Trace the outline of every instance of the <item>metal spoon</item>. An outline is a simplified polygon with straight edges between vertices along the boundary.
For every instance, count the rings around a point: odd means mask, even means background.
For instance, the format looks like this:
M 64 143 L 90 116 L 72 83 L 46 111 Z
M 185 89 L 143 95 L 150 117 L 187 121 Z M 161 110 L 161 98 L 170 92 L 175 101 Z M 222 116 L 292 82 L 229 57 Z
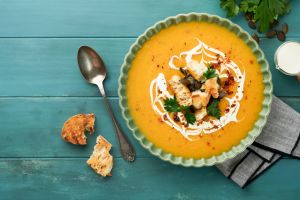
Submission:
M 103 84 L 103 82 L 106 76 L 106 68 L 104 63 L 100 56 L 96 52 L 96 51 L 91 48 L 87 46 L 81 46 L 78 51 L 77 59 L 78 59 L 79 68 L 83 76 L 89 83 L 97 85 L 100 91 L 100 92 L 104 99 L 106 106 L 114 125 L 119 143 L 120 149 L 121 154 L 124 159 L 128 161 L 134 161 L 135 157 L 135 152 L 132 145 L 131 145 L 126 137 L 122 132 L 117 122 L 113 113 L 109 102 L 106 96 Z

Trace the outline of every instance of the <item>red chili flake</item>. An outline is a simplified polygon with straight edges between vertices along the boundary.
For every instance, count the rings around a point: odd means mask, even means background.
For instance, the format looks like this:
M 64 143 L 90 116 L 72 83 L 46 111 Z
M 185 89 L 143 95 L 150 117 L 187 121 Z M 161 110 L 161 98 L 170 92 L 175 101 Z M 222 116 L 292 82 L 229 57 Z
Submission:
M 234 84 L 235 80 L 234 82 L 234 77 L 233 76 L 229 70 L 226 71 L 228 77 L 224 84 L 224 87 L 227 88 L 233 84 Z
M 236 106 L 237 105 L 233 103 L 231 106 L 232 108 Z
M 159 66 L 161 65 L 157 64 L 157 68 L 159 68 Z
M 252 60 L 250 60 L 250 64 L 253 64 L 255 62 Z
M 158 118 L 158 121 L 162 123 L 164 121 L 160 118 Z
M 233 94 L 233 91 L 227 91 L 228 96 L 229 95 Z
M 226 108 L 225 111 L 227 113 L 231 110 L 228 108 Z
M 230 50 L 229 49 L 228 54 L 231 54 L 233 52 Z
M 202 122 L 202 120 L 199 120 L 197 123 L 197 125 L 200 125 Z
M 163 117 L 164 120 L 167 120 L 168 119 L 166 114 L 164 114 Z
M 210 142 L 207 142 L 207 145 L 210 146 L 211 145 Z
M 210 64 L 210 68 L 214 68 L 212 69 L 216 68 L 216 64 L 214 63 L 212 64 Z
M 231 61 L 232 60 L 228 57 L 225 58 L 225 63 L 230 63 Z
M 248 98 L 246 94 L 245 98 L 247 101 Z
M 180 122 L 180 118 L 178 116 L 176 112 L 173 117 L 174 121 L 176 122 Z
M 240 79 L 243 77 L 239 76 L 239 80 Z

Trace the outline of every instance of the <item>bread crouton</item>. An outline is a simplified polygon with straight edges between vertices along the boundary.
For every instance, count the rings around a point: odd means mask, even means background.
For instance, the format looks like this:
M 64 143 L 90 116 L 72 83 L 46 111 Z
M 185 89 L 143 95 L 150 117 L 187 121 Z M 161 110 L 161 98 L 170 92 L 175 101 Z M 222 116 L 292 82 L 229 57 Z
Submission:
M 76 115 L 71 117 L 65 122 L 63 127 L 62 130 L 61 135 L 63 139 L 64 140 L 73 144 L 86 145 L 86 138 L 85 131 L 88 131 L 91 135 L 94 131 L 95 114 L 78 114 Z
M 192 103 L 193 105 L 196 109 L 200 109 L 202 107 L 206 107 L 209 102 L 211 96 L 210 94 L 206 92 L 202 92 L 199 90 L 192 92 Z
M 206 92 L 210 93 L 214 98 L 218 98 L 219 96 L 219 90 L 220 86 L 219 85 L 217 82 L 217 78 L 215 77 L 216 78 L 211 78 L 206 81 L 203 85 L 203 89 L 204 88 Z
M 93 152 L 90 157 L 87 161 L 87 164 L 98 174 L 104 177 L 107 176 L 111 176 L 111 172 L 113 165 L 113 158 L 110 154 L 109 152 L 112 146 L 104 137 L 100 136 L 98 136 L 96 142 L 96 146 L 95 144 Z
M 200 110 L 196 110 L 195 115 L 196 121 L 201 121 L 207 114 L 207 112 L 206 107 L 202 107 Z
M 207 66 L 202 62 L 199 63 L 198 61 L 192 60 L 189 62 L 188 62 L 186 67 L 189 72 L 196 80 L 200 81 L 200 80 L 203 75 L 207 70 Z
M 171 88 L 178 102 L 181 106 L 191 106 L 192 104 L 192 97 L 191 93 L 187 87 L 180 82 L 180 77 L 176 75 L 175 74 L 169 82 Z

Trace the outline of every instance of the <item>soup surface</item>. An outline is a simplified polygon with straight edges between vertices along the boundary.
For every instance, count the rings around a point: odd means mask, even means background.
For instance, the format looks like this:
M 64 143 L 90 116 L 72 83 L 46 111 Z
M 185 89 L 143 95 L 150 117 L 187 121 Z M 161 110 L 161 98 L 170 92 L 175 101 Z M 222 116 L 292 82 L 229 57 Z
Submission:
M 159 32 L 146 42 L 136 56 L 129 71 L 127 86 L 127 93 L 129 109 L 134 121 L 146 138 L 165 151 L 177 156 L 182 156 L 188 158 L 195 158 L 210 157 L 229 150 L 243 139 L 252 128 L 262 108 L 264 84 L 260 66 L 250 48 L 239 38 L 233 33 L 224 28 L 214 24 L 203 22 L 187 22 L 172 26 Z M 166 112 L 164 103 L 167 98 L 174 100 L 174 91 L 170 90 L 169 81 L 176 75 L 182 78 L 184 76 L 180 68 L 184 69 L 191 61 L 196 62 L 200 65 L 206 65 L 205 69 L 213 70 L 218 76 L 218 83 L 226 88 L 224 97 L 220 98 L 221 92 L 215 97 L 211 97 L 209 105 L 205 107 L 207 116 L 196 122 L 187 122 L 184 107 L 180 106 L 181 111 L 175 114 L 182 118 L 176 120 L 173 113 Z M 214 100 L 219 102 L 218 106 L 221 116 L 217 116 L 209 106 Z M 227 85 L 229 76 L 233 77 L 234 84 Z M 202 86 L 198 93 L 204 91 Z M 200 84 L 206 83 L 199 79 Z M 207 77 L 208 71 L 203 74 Z M 190 113 L 193 114 L 194 110 L 192 108 Z M 166 87 L 162 86 L 162 82 Z

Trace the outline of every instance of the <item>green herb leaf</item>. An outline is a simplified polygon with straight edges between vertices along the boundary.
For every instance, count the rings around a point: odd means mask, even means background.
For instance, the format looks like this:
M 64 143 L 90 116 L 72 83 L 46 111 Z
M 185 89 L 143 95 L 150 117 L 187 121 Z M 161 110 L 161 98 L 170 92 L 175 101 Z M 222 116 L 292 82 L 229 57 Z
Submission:
M 194 113 L 193 114 L 190 110 L 190 106 L 181 106 L 182 111 L 184 114 L 186 120 L 188 124 L 192 124 L 196 122 L 196 119 Z
M 261 2 L 257 8 L 256 13 L 254 15 L 254 20 L 258 21 L 259 26 L 261 31 L 264 32 L 266 32 L 269 28 L 270 23 L 272 22 L 275 16 L 275 14 L 272 9 L 269 8 L 269 0 L 261 0 Z
M 180 106 L 177 101 L 175 97 L 174 98 L 170 98 L 164 99 L 164 108 L 167 110 L 165 111 L 172 112 L 180 112 L 181 110 Z
M 219 110 L 219 106 L 220 100 L 218 99 L 213 99 L 210 103 L 207 108 L 207 111 L 208 115 L 215 117 L 218 119 L 220 119 L 221 113 L 220 108 Z
M 239 7 L 236 1 L 237 0 L 221 0 L 220 3 L 220 7 L 226 10 L 227 14 L 227 17 L 232 17 L 236 16 L 239 12 Z
M 227 17 L 231 17 L 235 16 L 240 12 L 249 13 L 253 15 L 254 17 L 255 22 L 258 22 L 259 27 L 262 32 L 264 32 L 268 31 L 270 27 L 270 23 L 272 23 L 276 18 L 276 20 L 281 16 L 288 13 L 291 9 L 290 5 L 289 0 L 239 0 L 241 1 L 233 0 L 220 0 L 220 7 L 227 11 Z M 239 4 L 236 2 L 240 2 Z
M 285 10 L 285 6 L 283 1 L 281 0 L 269 0 L 269 9 L 274 12 L 275 15 L 280 15 L 284 14 Z
M 240 11 L 243 12 L 251 12 L 249 13 L 253 12 L 255 13 L 257 8 L 260 1 L 261 0 L 242 0 L 240 3 Z
M 180 106 L 175 97 L 173 98 L 168 98 L 164 100 L 164 108 L 169 112 L 181 112 L 183 113 L 188 124 L 192 124 L 195 123 L 196 119 L 194 114 L 190 111 L 190 106 Z
M 217 77 L 216 71 L 217 70 L 210 67 L 208 67 L 207 71 L 202 75 L 207 79 L 208 79 L 212 78 Z

